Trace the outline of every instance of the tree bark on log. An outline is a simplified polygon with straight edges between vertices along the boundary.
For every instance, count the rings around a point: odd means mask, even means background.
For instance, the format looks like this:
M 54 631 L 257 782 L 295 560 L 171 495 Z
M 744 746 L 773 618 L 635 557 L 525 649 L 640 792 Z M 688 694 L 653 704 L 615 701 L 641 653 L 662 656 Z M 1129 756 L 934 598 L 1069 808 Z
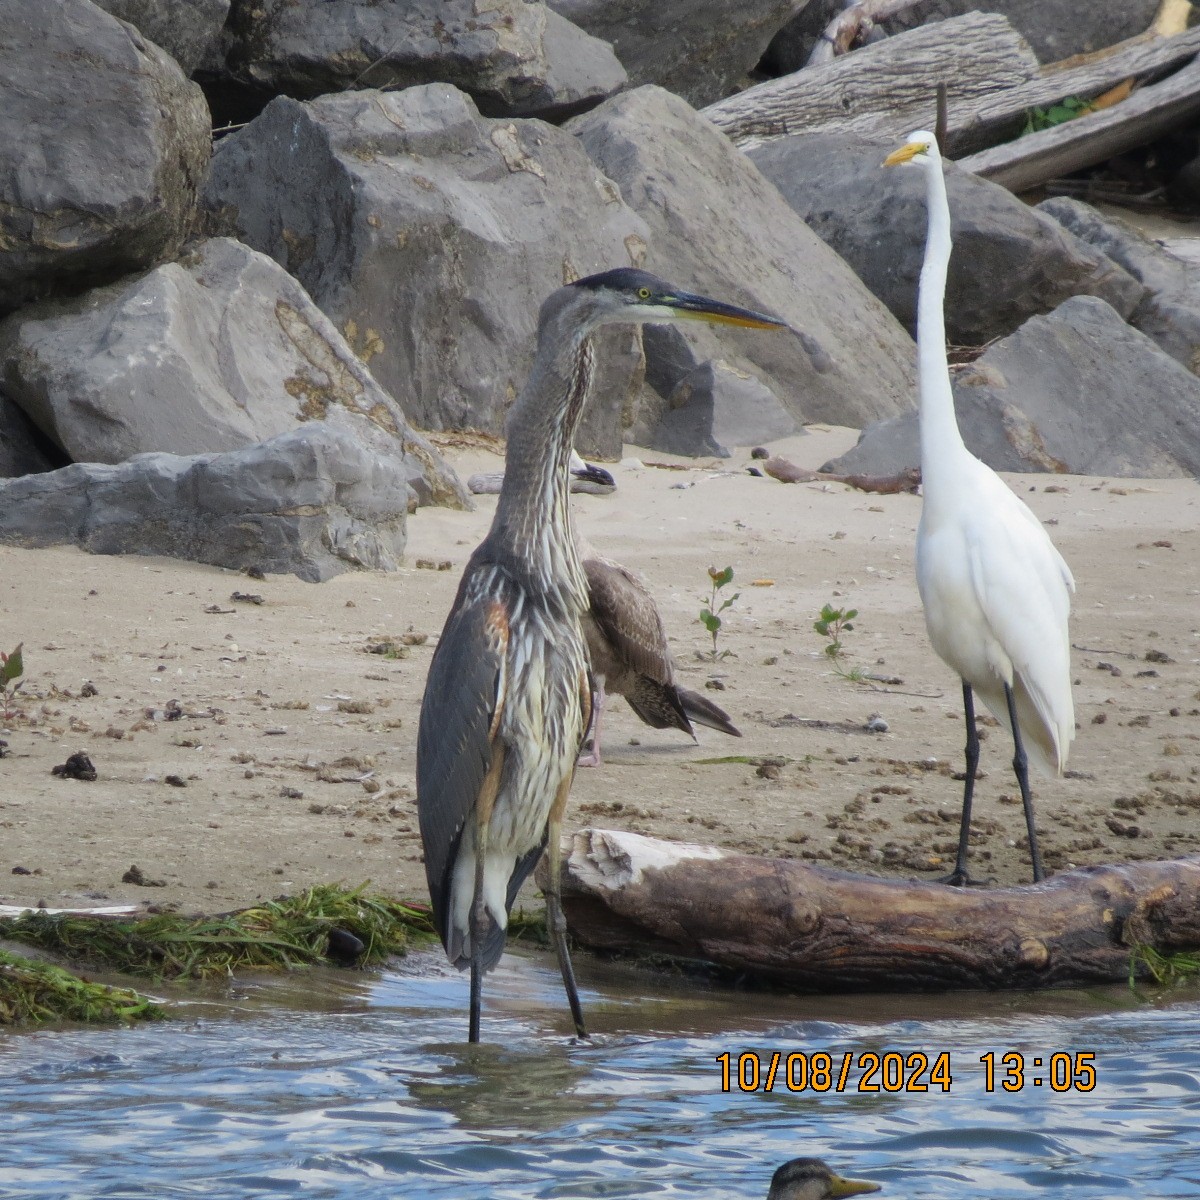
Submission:
M 1094 98 L 1130 78 L 1141 81 L 1159 72 L 1179 69 L 1200 54 L 1200 27 L 1170 38 L 1137 39 L 1081 66 L 1050 65 L 1037 77 L 982 98 L 969 100 L 949 109 L 948 155 L 967 167 L 961 158 L 1017 136 L 1032 108 L 1048 108 L 1068 97 Z
M 1170 131 L 1200 111 L 1200 62 L 1194 60 L 1160 83 L 1142 88 L 1120 104 L 960 159 L 957 165 L 1018 193 L 1040 185 L 1053 178 L 1099 163 Z
M 947 85 L 951 121 L 959 106 L 1037 77 L 1041 67 L 1028 44 L 1001 15 L 973 12 L 902 33 L 825 64 L 762 83 L 700 111 L 742 148 L 792 133 L 849 131 L 887 141 L 896 140 L 916 128 L 934 128 L 936 116 L 935 84 L 944 80 Z
M 1033 886 L 961 890 L 940 884 L 878 878 L 614 831 L 587 829 L 565 836 L 561 896 L 571 934 L 582 944 L 604 950 L 668 954 L 750 974 L 806 991 L 906 991 L 1064 987 L 1126 980 L 1134 948 L 1148 946 L 1163 954 L 1200 948 L 1200 855 L 1171 861 L 1104 865 L 1073 870 Z

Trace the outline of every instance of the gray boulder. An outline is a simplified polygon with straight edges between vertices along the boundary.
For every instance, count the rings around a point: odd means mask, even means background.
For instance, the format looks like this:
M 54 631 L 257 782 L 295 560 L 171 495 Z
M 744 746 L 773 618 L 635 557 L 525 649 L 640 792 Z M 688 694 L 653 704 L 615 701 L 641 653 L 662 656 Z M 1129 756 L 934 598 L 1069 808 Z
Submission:
M 709 359 L 724 359 L 736 373 L 755 376 L 782 401 L 797 422 L 825 421 L 860 426 L 912 406 L 914 349 L 908 335 L 844 262 L 810 231 L 748 158 L 682 100 L 657 87 L 644 87 L 614 98 L 569 124 L 598 167 L 619 185 L 625 200 L 644 220 L 651 233 L 645 266 L 693 290 L 781 316 L 799 333 L 795 335 L 699 325 L 694 332 L 646 333 L 647 378 L 661 395 L 668 396 L 684 376 Z
M 0 391 L 0 478 L 8 478 L 52 470 L 65 465 L 69 460 L 41 434 L 18 405 Z
M 450 83 L 468 92 L 487 115 L 533 115 L 556 119 L 586 109 L 624 85 L 627 76 L 609 44 L 591 36 L 541 3 L 522 0 L 412 0 L 397 4 L 361 0 L 236 0 L 226 43 L 226 67 L 241 83 L 303 99 L 360 87 L 398 89 L 435 82 Z
M 1200 374 L 1200 268 L 1177 257 L 1118 218 L 1106 216 L 1083 202 L 1065 197 L 1055 197 L 1039 203 L 1038 210 L 1057 220 L 1074 234 L 1119 264 L 1143 285 L 1147 293 L 1128 319 L 1131 324 L 1153 339 L 1164 351 L 1195 373 Z
M 318 582 L 353 568 L 395 570 L 405 547 L 409 490 L 401 466 L 392 458 L 379 457 L 346 432 L 315 422 L 260 444 L 224 453 L 184 457 L 166 454 L 143 454 L 119 465 L 75 464 L 47 473 L 0 482 L 0 543 L 30 547 L 69 543 L 95 553 L 166 555 L 234 569 L 256 568 Z
M 979 345 L 1012 332 L 1030 316 L 1048 311 L 1076 293 L 1098 295 L 1127 317 L 1144 296 L 1144 288 L 1112 260 L 1000 187 L 947 163 L 945 169 L 954 243 L 949 271 L 945 308 L 948 339 L 954 344 Z M 909 330 L 915 330 L 917 283 L 923 258 L 927 223 L 924 175 L 918 170 L 880 167 L 889 147 L 845 135 L 813 134 L 782 138 L 748 151 L 753 163 L 774 183 L 797 214 L 839 254 Z
M 796 8 L 795 0 L 652 0 L 548 0 L 550 6 L 592 35 L 611 42 L 633 85 L 652 83 L 663 86 L 699 107 L 723 98 L 743 85 L 776 32 L 786 23 Z
M 768 388 L 752 375 L 745 375 L 719 360 L 702 363 L 682 378 L 668 399 L 665 412 L 646 440 L 638 442 L 657 450 L 681 455 L 730 457 L 736 447 L 754 445 L 797 433 L 796 420 Z
M 303 103 L 277 98 L 243 132 L 221 143 L 205 197 L 250 245 L 272 256 L 298 278 L 416 425 L 436 429 L 475 427 L 502 434 L 507 411 L 531 367 L 539 305 L 564 279 L 638 262 L 649 236 L 644 222 L 628 209 L 571 135 L 539 121 L 484 119 L 464 93 L 439 83 L 398 92 L 352 92 Z M 604 346 L 610 408 L 608 429 L 579 440 L 580 453 L 620 457 L 619 415 L 640 383 L 641 359 L 637 341 L 618 331 Z
M 1076 0 L 924 0 L 906 11 L 878 22 L 882 34 L 891 35 L 920 25 L 973 11 L 1003 14 L 1027 40 L 1042 63 L 1049 63 L 1116 44 L 1144 32 L 1154 19 L 1160 0 L 1110 0 L 1081 4 Z M 772 70 L 782 75 L 803 68 L 821 31 L 843 6 L 840 0 L 810 0 L 780 32 L 768 47 L 767 60 Z
M 1098 298 L 1081 296 L 1069 299 L 1052 313 L 1030 319 L 1016 333 L 993 346 L 973 364 L 955 373 L 955 404 L 965 441 L 971 450 L 996 469 L 1136 477 L 1185 477 L 1200 474 L 1200 381 L 1143 334 L 1129 327 L 1111 307 Z M 888 474 L 919 464 L 917 414 L 910 414 L 865 429 L 854 449 L 821 469 L 842 473 Z
M 87 0 L 56 0 L 52 3 L 0 0 L 0 196 L 0 315 L 39 297 L 81 289 L 143 268 L 176 253 L 189 229 L 210 150 L 209 112 L 199 88 L 188 81 L 168 54 Z
M 177 62 L 185 74 L 190 75 L 202 61 L 207 51 L 217 43 L 230 9 L 230 0 L 92 0 L 97 6 L 136 27 L 145 38 L 166 50 Z
M 0 350 L 6 389 L 41 429 L 75 461 L 118 463 L 138 453 L 160 451 L 181 455 L 233 449 L 270 438 L 308 420 L 327 419 L 351 429 L 380 454 L 396 457 L 423 503 L 467 504 L 460 482 L 431 445 L 410 428 L 402 410 L 383 389 L 300 285 L 271 259 L 229 238 L 203 242 L 179 261 L 76 298 L 32 305 L 0 323 Z

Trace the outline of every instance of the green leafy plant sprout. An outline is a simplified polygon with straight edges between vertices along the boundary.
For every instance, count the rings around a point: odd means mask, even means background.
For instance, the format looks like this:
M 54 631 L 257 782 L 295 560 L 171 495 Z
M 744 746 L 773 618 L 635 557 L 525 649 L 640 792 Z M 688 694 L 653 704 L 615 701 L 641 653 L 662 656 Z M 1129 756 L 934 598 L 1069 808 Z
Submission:
M 710 660 L 715 662 L 728 657 L 731 652 L 727 649 L 718 651 L 718 636 L 723 624 L 720 614 L 730 608 L 740 597 L 740 592 L 724 597 L 720 597 L 721 590 L 731 583 L 734 577 L 733 566 L 728 566 L 722 570 L 709 566 L 708 573 L 711 584 L 710 594 L 706 599 L 702 598 L 704 605 L 699 614 L 699 619 L 705 627 L 712 639 L 712 649 L 708 656 Z
M 1023 135 L 1052 128 L 1093 111 L 1093 103 L 1078 96 L 1068 96 L 1056 104 L 1045 108 L 1035 107 L 1028 112 L 1025 127 L 1021 130 Z
M 11 701 L 22 685 L 23 681 L 17 682 L 23 674 L 23 658 L 22 651 L 23 643 L 19 643 L 12 652 L 7 654 L 0 652 L 0 684 L 3 696 L 3 719 L 7 722 L 12 718 Z
M 858 609 L 835 608 L 827 602 L 822 608 L 820 616 L 813 624 L 815 632 L 829 641 L 824 648 L 824 654 L 829 658 L 836 673 L 842 677 L 856 683 L 864 681 L 866 677 L 865 672 L 859 667 L 847 668 L 842 661 L 845 651 L 841 637 L 854 629 L 853 621 L 858 615 Z

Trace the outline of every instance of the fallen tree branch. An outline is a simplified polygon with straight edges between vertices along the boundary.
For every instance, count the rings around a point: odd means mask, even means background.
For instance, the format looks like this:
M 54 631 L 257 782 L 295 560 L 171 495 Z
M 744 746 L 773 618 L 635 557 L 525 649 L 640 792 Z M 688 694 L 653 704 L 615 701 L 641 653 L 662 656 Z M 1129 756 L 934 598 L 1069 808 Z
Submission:
M 1041 68 L 1030 47 L 1002 15 L 973 12 L 901 33 L 825 64 L 762 83 L 700 110 L 737 145 L 744 148 L 793 133 L 850 131 L 884 141 L 897 140 L 915 128 L 932 128 L 936 120 L 933 81 L 947 79 L 950 113 L 955 115 L 963 105 L 1037 77 Z
M 1122 103 L 959 159 L 957 165 L 1020 193 L 1057 177 L 1099 163 L 1162 135 L 1200 111 L 1200 63 L 1194 60 L 1162 82 L 1142 88 Z M 1178 38 L 1194 38 L 1193 57 L 1200 42 L 1200 29 Z
M 1200 856 L 1169 861 L 1104 865 L 1073 870 L 1032 886 L 963 890 L 933 883 L 878 878 L 608 830 L 586 829 L 564 837 L 563 902 L 571 934 L 583 944 L 605 950 L 663 954 L 715 964 L 806 990 L 894 992 L 970 988 L 1044 988 L 1124 981 L 1130 975 L 1133 951 L 1167 954 L 1200 948 Z
M 1034 78 L 987 96 L 959 103 L 952 108 L 948 142 L 951 154 L 961 165 L 970 168 L 963 156 L 1006 142 L 1020 131 L 1030 110 L 1050 107 L 1068 97 L 1096 98 L 1129 81 L 1146 81 L 1185 65 L 1200 52 L 1200 28 L 1167 38 L 1137 38 L 1109 51 L 1101 58 L 1079 66 L 1051 65 Z M 1075 119 L 1087 122 L 1089 114 Z M 1022 142 L 1038 135 L 1026 135 Z M 1101 107 L 1116 107 L 1111 102 Z
M 835 16 L 822 32 L 814 46 L 805 65 L 809 67 L 820 65 L 848 52 L 855 42 L 865 37 L 879 22 L 915 6 L 921 0 L 860 0 Z
M 921 475 L 919 469 L 907 468 L 893 475 L 882 476 L 823 472 L 802 468 L 779 456 L 773 456 L 762 462 L 761 469 L 769 476 L 783 483 L 824 482 L 841 483 L 861 491 L 879 494 L 915 493 L 921 484 Z

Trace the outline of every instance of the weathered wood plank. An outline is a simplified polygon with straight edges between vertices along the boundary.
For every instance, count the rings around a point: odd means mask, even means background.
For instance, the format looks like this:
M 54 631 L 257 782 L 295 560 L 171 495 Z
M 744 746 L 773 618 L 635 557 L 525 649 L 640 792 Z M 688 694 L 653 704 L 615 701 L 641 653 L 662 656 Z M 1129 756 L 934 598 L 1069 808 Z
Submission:
M 914 991 L 935 989 L 1058 987 L 1127 979 L 1134 947 L 1150 947 L 1164 953 L 1200 948 L 1200 856 L 1170 861 L 1107 865 L 1073 870 L 1036 885 L 1008 888 L 956 889 L 941 884 L 878 878 L 613 831 L 588 829 L 564 838 L 563 905 L 573 937 L 601 949 L 668 954 L 715 964 L 814 991 Z
M 1096 164 L 1160 136 L 1200 111 L 1200 61 L 1195 60 L 1160 83 L 1143 88 L 1118 105 L 959 159 L 957 165 L 1020 193 L 1052 179 Z
M 0 905 L 0 919 L 18 918 L 29 914 L 66 915 L 85 917 L 99 917 L 136 915 L 145 912 L 145 906 L 141 904 L 127 904 L 96 907 L 86 907 L 78 908 L 42 907 L 35 905 Z M 4 933 L 0 924 L 0 936 Z
M 950 109 L 948 144 L 949 156 L 958 159 L 1014 137 L 1024 124 L 1028 111 L 1036 107 L 1048 107 L 1069 96 L 1093 98 L 1129 78 L 1142 79 L 1157 72 L 1179 68 L 1200 54 L 1200 27 L 1172 37 L 1132 41 L 1104 57 L 1090 61 L 1085 65 L 1060 69 L 1054 64 L 1035 78 L 991 95 L 966 101 Z
M 913 29 L 825 64 L 760 84 L 700 110 L 737 144 L 745 147 L 792 133 L 816 130 L 845 130 L 886 140 L 897 139 L 917 127 L 933 128 L 936 117 L 934 83 L 946 80 L 951 120 L 960 104 L 1035 78 L 1041 69 L 1030 47 L 1002 15 L 975 12 Z

